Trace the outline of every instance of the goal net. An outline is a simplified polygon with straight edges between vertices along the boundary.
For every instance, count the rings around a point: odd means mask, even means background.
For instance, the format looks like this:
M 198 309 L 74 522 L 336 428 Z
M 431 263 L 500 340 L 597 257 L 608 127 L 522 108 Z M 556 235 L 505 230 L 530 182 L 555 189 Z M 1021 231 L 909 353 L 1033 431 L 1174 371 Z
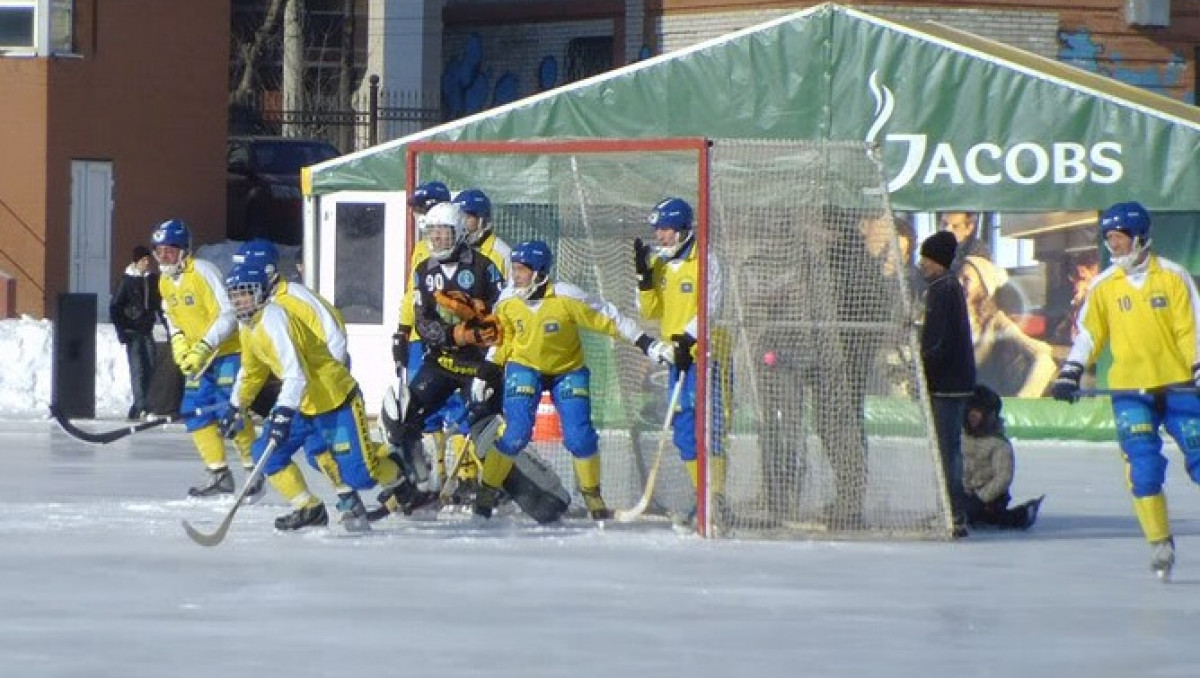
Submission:
M 718 536 L 779 537 L 806 535 L 931 538 L 948 537 L 952 523 L 919 365 L 908 255 L 900 250 L 877 153 L 864 143 L 742 140 L 662 139 L 482 142 L 415 142 L 408 147 L 408 186 L 439 179 L 456 191 L 475 186 L 490 196 L 495 233 L 511 245 L 534 238 L 547 241 L 554 252 L 553 280 L 569 282 L 605 299 L 657 337 L 660 328 L 638 315 L 633 239 L 653 240 L 649 210 L 665 197 L 682 197 L 696 209 L 696 247 L 702 260 L 699 298 L 708 300 L 699 314 L 697 412 L 699 487 L 695 489 L 672 441 L 668 439 L 647 519 L 696 517 L 700 532 Z M 600 438 L 604 497 L 615 510 L 634 505 L 641 496 L 661 438 L 669 394 L 668 373 L 622 340 L 588 334 L 583 341 L 591 379 L 592 413 Z M 571 457 L 559 440 L 533 442 L 528 451 L 551 463 L 569 487 L 575 484 Z

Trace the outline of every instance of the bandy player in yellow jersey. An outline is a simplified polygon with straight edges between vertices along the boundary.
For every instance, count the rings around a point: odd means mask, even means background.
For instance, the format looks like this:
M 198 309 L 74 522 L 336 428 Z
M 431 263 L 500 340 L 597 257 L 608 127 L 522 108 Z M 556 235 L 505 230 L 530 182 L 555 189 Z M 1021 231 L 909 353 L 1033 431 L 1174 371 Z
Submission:
M 271 373 L 282 381 L 279 395 L 267 419 L 268 437 L 275 449 L 285 450 L 293 440 L 300 440 L 311 465 L 328 478 L 338 495 L 338 507 L 344 527 L 352 531 L 369 529 L 366 509 L 357 491 L 379 486 L 394 487 L 404 481 L 398 462 L 389 456 L 384 445 L 370 441 L 360 388 L 344 363 L 331 354 L 325 340 L 317 336 L 294 311 L 289 311 L 271 294 L 279 279 L 267 270 L 262 259 L 251 259 L 233 267 L 225 283 L 239 321 L 245 325 L 242 366 L 231 402 L 234 408 L 252 401 Z M 324 505 L 288 474 L 272 475 L 272 485 L 297 508 L 291 515 L 282 517 L 286 529 L 324 525 L 328 520 Z
M 300 283 L 286 281 L 278 273 L 279 250 L 267 239 L 254 239 L 244 243 L 233 257 L 234 264 L 250 264 L 267 272 L 271 300 L 279 304 L 291 315 L 297 318 L 323 342 L 334 359 L 350 367 L 344 321 L 339 311 L 321 297 Z M 306 427 L 293 426 L 288 440 L 276 446 L 271 456 L 264 465 L 263 476 L 283 496 L 288 499 L 296 510 L 290 514 L 278 517 L 273 524 L 277 530 L 289 530 L 327 523 L 327 517 L 322 504 L 309 491 L 300 467 L 293 461 L 293 457 L 306 443 Z M 225 437 L 231 437 L 241 430 L 247 420 L 246 411 L 231 406 L 221 413 L 220 426 Z M 251 449 L 256 462 L 264 452 L 271 438 L 269 427 L 264 427 Z M 247 333 L 250 329 L 243 324 L 242 331 Z
M 701 286 L 698 249 L 695 238 L 692 207 L 683 199 L 673 197 L 662 200 L 651 211 L 648 221 L 653 229 L 655 246 L 646 245 L 639 237 L 634 243 L 635 267 L 638 278 L 638 306 L 643 318 L 660 321 L 661 335 L 675 344 L 676 354 L 670 373 L 670 385 L 683 378 L 682 389 L 672 422 L 673 441 L 687 470 L 693 487 L 697 487 L 696 388 L 696 343 Z M 727 348 L 713 345 L 712 354 L 718 357 L 705 367 L 711 370 L 711 397 L 715 445 L 710 450 L 710 475 L 715 510 L 724 511 L 725 456 L 720 443 L 724 435 L 725 406 L 723 401 L 728 375 L 728 366 L 722 355 Z M 709 259 L 707 272 L 709 309 L 720 304 L 721 274 L 715 260 Z
M 1150 213 L 1137 201 L 1112 205 L 1099 216 L 1099 231 L 1111 256 L 1111 265 L 1091 282 L 1077 319 L 1077 336 L 1051 390 L 1056 399 L 1074 402 L 1079 394 L 1081 377 L 1087 366 L 1093 364 L 1107 345 L 1113 359 L 1108 374 L 1119 446 L 1124 456 L 1136 517 L 1152 550 L 1150 567 L 1164 580 L 1168 579 L 1176 557 L 1164 490 L 1167 466 L 1160 429 L 1164 427 L 1182 450 L 1190 478 L 1200 484 L 1200 353 L 1200 296 L 1189 272 L 1177 264 L 1150 252 Z
M 214 412 L 202 415 L 191 414 L 202 408 L 227 404 L 241 361 L 236 317 L 227 295 L 220 270 L 213 263 L 192 257 L 190 231 L 182 221 L 173 219 L 161 223 L 152 234 L 152 246 L 162 274 L 159 285 L 168 326 L 173 357 L 186 379 L 180 409 L 185 414 L 184 423 L 208 471 L 206 482 L 189 489 L 190 497 L 207 497 L 234 493 L 234 480 L 226 462 L 225 441 L 217 425 L 218 415 Z M 255 436 L 251 426 L 234 437 L 234 443 L 247 474 L 252 467 L 251 446 Z M 251 501 L 262 495 L 263 487 L 259 480 L 247 495 Z
M 537 240 L 520 243 L 512 251 L 513 283 L 505 288 L 493 311 L 503 324 L 504 343 L 489 349 L 488 360 L 505 369 L 503 407 L 505 428 L 484 459 L 481 488 L 476 498 L 475 513 L 488 518 L 513 463 L 531 440 L 538 403 L 543 391 L 549 391 L 563 424 L 564 445 L 574 458 L 574 465 L 583 497 L 593 520 L 605 520 L 612 515 L 602 496 L 599 439 L 591 417 L 590 371 L 585 364 L 581 329 L 615 337 L 619 335 L 661 364 L 672 364 L 675 346 L 653 339 L 632 320 L 622 315 L 613 305 L 566 282 L 551 282 L 549 275 L 553 256 L 547 244 Z M 472 401 L 487 402 L 490 387 L 483 378 L 472 381 Z

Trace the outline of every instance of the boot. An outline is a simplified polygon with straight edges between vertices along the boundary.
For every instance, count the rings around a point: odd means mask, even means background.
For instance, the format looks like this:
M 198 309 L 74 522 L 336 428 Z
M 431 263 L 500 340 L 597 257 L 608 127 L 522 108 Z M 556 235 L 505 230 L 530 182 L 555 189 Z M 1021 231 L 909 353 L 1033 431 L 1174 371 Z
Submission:
M 1045 495 L 1041 496 L 1022 505 L 1025 511 L 1024 518 L 1019 526 L 1020 529 L 1028 529 L 1033 526 L 1037 519 L 1041 503 L 1045 499 Z
M 1151 543 L 1152 551 L 1151 568 L 1161 580 L 1169 580 L 1175 560 L 1175 554 L 1173 537 L 1168 537 L 1167 539 Z
M 226 466 L 215 469 L 210 469 L 206 483 L 189 488 L 188 495 L 192 497 L 210 497 L 225 494 L 232 494 L 234 490 L 234 480 L 231 472 Z
M 475 515 L 485 519 L 490 519 L 499 501 L 500 489 L 481 483 L 476 493 L 472 510 Z
M 418 489 L 411 481 L 403 477 L 397 483 L 384 489 L 378 494 L 377 499 L 381 506 L 366 513 L 369 520 L 374 521 L 393 513 L 400 513 L 406 516 L 410 515 L 417 509 L 427 506 L 436 502 L 438 494 Z
M 597 521 L 607 520 L 612 518 L 613 514 L 612 510 L 608 508 L 603 498 L 599 487 L 581 489 L 581 493 L 591 518 Z
M 244 501 L 248 504 L 253 504 L 259 501 L 265 494 L 265 480 L 264 475 L 260 474 L 247 486 Z M 252 472 L 253 467 L 245 469 L 248 479 Z
M 276 518 L 274 522 L 275 529 L 283 531 L 296 530 L 306 527 L 313 526 L 319 527 L 328 525 L 328 515 L 323 502 L 310 506 L 297 509 L 289 514 Z
M 345 493 L 339 493 L 337 508 L 340 513 L 340 521 L 348 532 L 362 532 L 370 530 L 366 507 L 358 493 L 352 490 Z

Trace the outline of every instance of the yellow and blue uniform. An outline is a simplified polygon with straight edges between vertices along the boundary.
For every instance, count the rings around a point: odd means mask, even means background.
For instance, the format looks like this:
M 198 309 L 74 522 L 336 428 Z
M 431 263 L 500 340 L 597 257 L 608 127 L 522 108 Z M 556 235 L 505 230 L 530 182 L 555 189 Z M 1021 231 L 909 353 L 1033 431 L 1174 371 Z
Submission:
M 1185 455 L 1187 471 L 1194 481 L 1200 482 L 1200 398 L 1192 387 L 1193 367 L 1197 363 L 1200 322 L 1200 299 L 1190 273 L 1175 263 L 1152 254 L 1143 264 L 1130 271 L 1112 265 L 1092 281 L 1077 321 L 1078 334 L 1066 361 L 1086 365 L 1093 364 L 1106 346 L 1111 352 L 1112 363 L 1107 375 L 1110 387 L 1119 391 L 1150 390 L 1151 394 L 1117 393 L 1111 397 L 1119 444 L 1126 461 L 1128 479 L 1135 502 L 1135 510 L 1148 540 L 1154 542 L 1170 537 L 1163 488 L 1168 460 L 1162 453 L 1161 425 L 1174 438 Z M 1167 388 L 1184 384 L 1188 390 Z
M 291 316 L 303 323 L 327 348 L 334 359 L 349 367 L 345 323 L 339 311 L 324 299 L 303 285 L 280 280 L 272 292 L 272 298 Z M 311 432 L 309 426 L 299 423 L 292 427 L 288 439 L 274 450 L 271 458 L 264 465 L 264 474 L 273 487 L 298 509 L 314 505 L 319 502 L 309 491 L 301 471 L 292 460 L 295 453 L 302 448 Z M 269 438 L 269 430 L 265 427 L 252 446 L 252 456 L 256 462 L 265 451 Z M 242 326 L 242 332 L 249 332 L 249 327 Z
M 588 294 L 573 284 L 546 282 L 544 293 L 538 299 L 526 299 L 516 294 L 513 287 L 507 287 L 493 310 L 504 326 L 504 343 L 490 351 L 490 360 L 505 368 L 503 405 L 506 427 L 494 446 L 505 455 L 516 456 L 530 441 L 541 392 L 549 391 L 563 423 L 564 445 L 577 460 L 591 459 L 598 451 L 598 436 L 591 418 L 590 370 L 585 366 L 581 330 L 592 331 L 612 337 L 621 336 L 632 344 L 645 334 L 634 321 L 620 314 L 615 306 Z M 595 487 L 599 482 L 599 474 L 589 483 L 585 472 L 580 474 L 582 487 Z
M 178 276 L 161 275 L 159 285 L 169 332 L 172 336 L 181 334 L 188 344 L 194 345 L 201 341 L 213 348 L 213 357 L 206 369 L 186 379 L 180 406 L 186 429 L 191 435 L 201 457 L 209 470 L 226 467 L 224 441 L 217 427 L 217 413 L 193 414 L 198 409 L 228 403 L 241 360 L 236 317 L 225 288 L 221 271 L 210 262 L 192 257 L 185 257 Z M 254 436 L 252 427 L 247 427 L 233 439 L 244 466 L 252 466 L 250 451 Z
M 698 314 L 701 286 L 697 245 L 692 239 L 677 256 L 669 260 L 656 255 L 650 263 L 652 289 L 638 289 L 638 307 L 643 318 L 660 321 L 661 335 L 666 340 L 685 334 L 693 338 L 698 336 Z M 696 371 L 694 363 L 683 375 L 683 385 L 672 423 L 673 441 L 688 469 L 692 482 L 696 485 Z M 715 340 L 717 334 L 710 332 L 710 349 L 715 358 L 710 364 L 714 432 L 711 453 L 717 462 L 723 464 L 724 421 L 726 416 L 723 395 L 729 378 L 727 361 L 719 358 L 729 349 Z M 720 302 L 720 271 L 715 261 L 710 259 L 707 266 L 709 308 L 715 308 Z M 670 368 L 670 385 L 680 378 L 678 367 Z M 723 468 L 713 475 L 718 484 L 722 483 Z M 692 346 L 692 358 L 696 360 L 698 347 Z
M 357 383 L 344 363 L 331 354 L 325 340 L 319 337 L 297 315 L 285 309 L 277 297 L 272 297 L 243 333 L 243 363 L 234 394 L 234 404 L 250 402 L 262 387 L 269 375 L 273 374 L 282 381 L 275 408 L 288 408 L 297 412 L 289 440 L 299 438 L 310 463 L 329 479 L 339 494 L 395 482 L 399 476 L 399 467 L 386 456 L 384 447 L 370 440 L 362 397 Z M 317 501 L 306 493 L 287 497 L 296 508 L 312 505 Z

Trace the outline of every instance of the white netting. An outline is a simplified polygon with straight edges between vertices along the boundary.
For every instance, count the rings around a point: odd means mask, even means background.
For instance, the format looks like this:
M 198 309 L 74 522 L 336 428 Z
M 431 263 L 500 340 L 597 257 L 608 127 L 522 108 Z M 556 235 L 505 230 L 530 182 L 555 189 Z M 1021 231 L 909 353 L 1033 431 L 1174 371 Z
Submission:
M 708 186 L 701 185 L 700 150 L 654 150 L 655 142 L 629 140 L 564 150 L 535 142 L 511 142 L 482 149 L 465 145 L 412 146 L 419 170 L 414 183 L 438 178 L 457 190 L 478 186 L 492 198 L 495 231 L 510 244 L 533 238 L 547 240 L 555 254 L 553 276 L 605 297 L 627 315 L 637 318 L 633 239 L 651 240 L 648 212 L 662 197 L 682 197 L 698 208 L 703 193 L 711 204 L 708 224 L 697 224 L 714 265 L 708 283 L 719 286 L 720 304 L 708 310 L 709 357 L 706 449 L 728 455 L 723 479 L 720 462 L 710 464 L 710 486 L 720 496 L 709 511 L 716 535 L 775 536 L 800 533 L 945 536 L 949 523 L 920 381 L 912 361 L 914 341 L 904 267 L 895 266 L 895 229 L 887 228 L 879 260 L 868 253 L 860 223 L 865 218 L 889 218 L 879 163 L 862 143 L 713 141 Z M 592 378 L 593 415 L 601 438 L 604 496 L 613 508 L 631 507 L 640 498 L 666 411 L 667 374 L 623 341 L 590 335 L 584 342 Z M 670 442 L 649 514 L 686 514 L 696 505 L 696 495 Z M 570 456 L 558 442 L 534 442 L 532 449 L 553 464 L 569 487 L 574 483 Z M 901 425 L 885 415 L 864 428 L 865 412 L 902 412 Z M 893 267 L 885 274 L 882 261 L 890 256 Z M 654 335 L 658 327 L 638 319 Z

